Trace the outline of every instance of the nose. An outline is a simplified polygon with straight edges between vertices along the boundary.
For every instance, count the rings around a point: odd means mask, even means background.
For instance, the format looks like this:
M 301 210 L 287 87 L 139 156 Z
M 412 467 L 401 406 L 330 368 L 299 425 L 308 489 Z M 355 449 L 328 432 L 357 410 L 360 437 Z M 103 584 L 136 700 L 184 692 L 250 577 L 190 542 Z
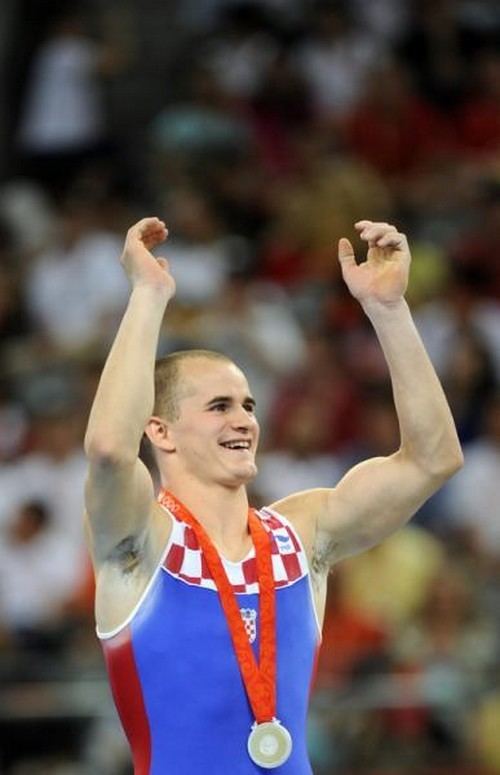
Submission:
M 242 405 L 235 407 L 231 415 L 231 425 L 236 430 L 248 432 L 252 426 L 256 425 L 256 420 L 254 415 L 246 410 Z

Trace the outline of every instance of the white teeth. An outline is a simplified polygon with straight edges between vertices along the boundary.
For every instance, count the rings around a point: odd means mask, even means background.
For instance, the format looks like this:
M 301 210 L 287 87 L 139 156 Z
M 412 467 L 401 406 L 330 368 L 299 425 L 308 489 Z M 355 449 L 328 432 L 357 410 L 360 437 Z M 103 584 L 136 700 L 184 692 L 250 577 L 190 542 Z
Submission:
M 233 449 L 249 449 L 250 447 L 250 442 L 240 441 L 236 441 L 232 442 L 223 442 L 220 444 L 226 448 Z

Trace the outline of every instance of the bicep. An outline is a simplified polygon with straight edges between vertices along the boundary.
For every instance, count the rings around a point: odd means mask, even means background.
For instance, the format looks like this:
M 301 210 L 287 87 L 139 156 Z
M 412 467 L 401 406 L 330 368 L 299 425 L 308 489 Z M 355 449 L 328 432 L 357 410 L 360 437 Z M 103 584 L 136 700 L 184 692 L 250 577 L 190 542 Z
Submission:
M 373 547 L 405 524 L 442 483 L 438 478 L 431 476 L 410 459 L 398 452 L 388 457 L 374 458 L 360 463 L 348 472 L 334 489 L 329 490 L 324 502 L 324 509 L 318 514 L 317 541 L 318 546 L 331 547 L 330 563 Z
M 87 531 L 90 550 L 95 563 L 99 564 L 105 561 L 117 550 L 128 542 L 139 541 L 146 533 L 153 509 L 154 497 L 153 480 L 142 460 L 138 459 L 129 464 L 116 464 L 104 461 L 90 461 L 88 475 L 85 487 L 85 500 Z

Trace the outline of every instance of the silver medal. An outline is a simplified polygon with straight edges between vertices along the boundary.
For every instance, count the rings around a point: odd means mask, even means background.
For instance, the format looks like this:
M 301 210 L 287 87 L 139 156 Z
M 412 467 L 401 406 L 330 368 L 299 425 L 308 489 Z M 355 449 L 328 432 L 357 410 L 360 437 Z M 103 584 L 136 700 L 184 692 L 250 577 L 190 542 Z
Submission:
M 275 768 L 283 764 L 290 756 L 292 749 L 292 739 L 290 734 L 286 728 L 280 724 L 279 720 L 274 719 L 273 721 L 265 722 L 258 724 L 255 722 L 250 733 L 247 746 L 249 755 L 253 762 L 261 767 L 270 769 Z

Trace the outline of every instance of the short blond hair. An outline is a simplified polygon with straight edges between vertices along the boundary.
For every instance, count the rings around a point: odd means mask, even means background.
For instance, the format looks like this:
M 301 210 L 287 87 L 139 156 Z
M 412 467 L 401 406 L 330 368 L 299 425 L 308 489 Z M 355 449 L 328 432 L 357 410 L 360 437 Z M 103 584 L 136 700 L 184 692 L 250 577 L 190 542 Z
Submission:
M 234 362 L 224 354 L 214 351 L 202 349 L 191 349 L 193 350 L 176 351 L 158 360 L 155 365 L 154 380 L 154 391 L 155 397 L 153 414 L 169 421 L 173 421 L 179 418 L 180 409 L 179 402 L 180 397 L 181 371 L 181 364 L 187 360 L 202 359 L 230 363 Z

